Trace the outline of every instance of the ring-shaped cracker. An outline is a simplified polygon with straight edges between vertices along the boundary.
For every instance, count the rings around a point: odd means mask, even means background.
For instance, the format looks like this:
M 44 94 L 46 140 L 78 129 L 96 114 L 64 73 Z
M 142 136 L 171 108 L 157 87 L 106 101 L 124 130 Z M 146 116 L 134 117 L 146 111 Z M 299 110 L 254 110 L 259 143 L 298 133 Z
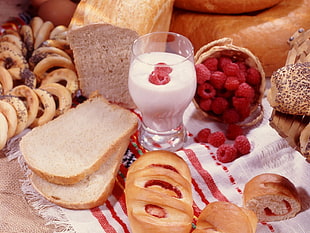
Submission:
M 50 21 L 45 21 L 41 26 L 39 29 L 39 31 L 37 32 L 34 44 L 34 49 L 38 48 L 42 43 L 48 39 L 51 32 L 54 28 L 54 26 L 52 22 Z
M 16 111 L 14 107 L 9 103 L 5 101 L 0 100 L 0 113 L 2 113 L 6 118 L 8 124 L 8 128 L 7 137 L 8 139 L 14 136 L 17 128 L 17 123 L 18 121 Z M 2 128 L 1 129 L 2 131 Z
M 51 72 L 42 80 L 41 85 L 44 85 L 48 83 L 60 83 L 64 81 L 65 83 L 66 88 L 73 94 L 78 90 L 78 78 L 76 72 L 72 70 L 65 68 L 59 68 L 61 69 L 57 69 Z
M 56 113 L 56 104 L 54 99 L 52 95 L 47 91 L 43 89 L 37 88 L 33 90 L 37 95 L 40 101 L 42 108 L 42 109 L 39 107 L 38 116 L 36 118 L 33 122 L 30 127 L 32 128 L 35 127 L 42 125 L 52 120 L 54 117 Z M 41 115 L 39 115 L 40 114 L 41 112 Z
M 73 57 L 73 53 L 69 43 L 66 39 L 48 39 L 42 43 L 40 47 L 55 47 L 60 49 L 66 52 L 71 58 Z
M 68 28 L 66 26 L 62 25 L 59 25 L 57 26 L 52 30 L 50 34 L 49 39 L 66 39 Z
M 27 50 L 26 58 L 27 57 L 28 59 L 31 55 L 34 49 L 34 39 L 33 32 L 31 26 L 26 24 L 27 25 L 22 25 L 20 30 L 20 34 Z
M 8 123 L 5 116 L 3 115 L 5 114 L 0 113 L 0 129 L 1 127 L 0 134 L 0 150 L 4 148 L 8 139 L 7 135 L 8 131 Z
M 13 80 L 10 73 L 4 68 L 5 67 L 0 66 L 0 82 L 2 87 L 2 91 L 0 91 L 0 94 L 5 95 L 13 88 Z
M 39 107 L 39 101 L 38 97 L 34 91 L 29 87 L 25 85 L 19 85 L 15 87 L 8 93 L 11 95 L 16 96 L 21 98 L 25 98 L 28 117 L 26 127 L 30 126 L 37 116 L 38 111 Z
M 42 26 L 44 22 L 42 18 L 38 16 L 36 16 L 32 18 L 29 24 L 32 29 L 33 34 L 34 38 L 35 41 L 36 38 L 38 33 L 41 26 Z
M 24 55 L 21 49 L 19 48 L 14 44 L 10 42 L 6 41 L 2 41 L 1 43 L 0 41 L 0 52 L 10 50 L 8 51 L 12 51 L 22 56 L 24 56 Z
M 21 55 L 14 52 L 10 50 L 8 50 L 0 52 L 0 66 L 1 66 L 8 70 L 12 76 L 13 79 L 21 79 L 20 75 L 19 77 L 20 72 L 16 72 L 15 70 L 21 70 L 27 68 L 29 68 L 27 60 Z
M 8 34 L 9 35 L 4 35 L 0 37 L 0 41 L 1 43 L 4 42 L 8 42 L 16 46 L 21 52 L 25 57 L 27 53 L 27 51 L 26 47 L 24 43 L 21 39 L 21 38 L 15 35 L 11 34 L 10 35 Z
M 38 56 L 45 57 L 49 54 L 56 54 L 61 56 L 67 58 L 67 59 L 72 61 L 72 58 L 64 51 L 56 47 L 48 46 L 43 46 L 45 47 L 40 47 L 35 50 L 32 55 L 33 56 Z
M 4 95 L 2 100 L 7 102 L 11 104 L 14 108 L 16 112 L 17 118 L 17 125 L 15 133 L 15 135 L 17 135 L 22 132 L 25 128 L 27 128 L 28 113 L 27 110 L 25 103 L 18 97 L 14 96 L 10 96 L 6 95 L 5 97 Z
M 72 104 L 72 97 L 70 92 L 67 88 L 60 84 L 56 83 L 50 83 L 40 86 L 40 89 L 46 90 L 47 91 L 56 97 L 57 97 L 58 101 L 58 106 L 56 103 L 56 109 L 55 116 L 58 116 L 62 114 L 71 108 Z
M 59 56 L 48 56 L 40 61 L 34 68 L 33 72 L 37 77 L 40 80 L 45 79 L 43 78 L 47 75 L 48 71 L 54 68 L 58 68 L 62 67 L 63 68 L 67 68 L 75 71 L 75 66 L 72 61 L 66 58 Z

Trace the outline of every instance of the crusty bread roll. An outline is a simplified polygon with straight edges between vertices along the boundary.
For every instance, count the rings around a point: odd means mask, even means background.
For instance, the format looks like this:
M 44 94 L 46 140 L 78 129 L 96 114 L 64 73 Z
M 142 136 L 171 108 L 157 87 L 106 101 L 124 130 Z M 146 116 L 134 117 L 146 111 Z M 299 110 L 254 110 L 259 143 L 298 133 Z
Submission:
M 203 13 L 198 13 L 176 9 L 174 10 L 171 22 L 170 31 L 176 32 L 182 34 L 190 39 L 196 51 L 204 45 L 210 42 L 224 37 L 228 37 L 233 39 L 235 45 L 249 49 L 254 55 L 258 57 L 262 64 L 267 77 L 270 77 L 272 73 L 285 64 L 289 46 L 287 42 L 293 33 L 300 28 L 310 28 L 309 12 L 310 10 L 310 1 L 306 0 L 283 0 L 273 7 L 252 14 L 230 15 L 211 14 Z
M 199 216 L 196 224 L 196 228 L 193 233 L 250 233 L 255 233 L 258 220 L 256 216 L 253 211 L 240 207 L 235 204 L 229 202 L 217 201 L 208 204 L 202 211 Z
M 91 174 L 76 184 L 68 185 L 60 185 L 51 183 L 35 174 L 36 173 L 31 174 L 30 179 L 32 186 L 44 197 L 48 200 L 62 207 L 72 209 L 89 209 L 103 204 L 108 198 L 112 192 L 117 174 L 124 154 L 129 143 L 129 139 L 123 141 L 101 166 L 99 170 Z
M 310 70 L 310 61 L 305 63 L 298 63 L 285 66 L 277 70 L 271 77 L 271 87 L 268 93 L 267 97 L 268 101 L 273 108 L 278 111 L 289 114 L 296 115 L 305 115 L 310 116 L 310 80 L 309 76 Z
M 277 4 L 283 0 L 233 0 L 235 1 L 227 0 L 220 0 L 222 1 L 214 0 L 175 0 L 175 6 L 179 8 L 193 11 L 210 13 L 231 14 L 235 14 L 246 13 L 265 9 L 273 6 Z
M 128 87 L 128 76 L 132 42 L 140 35 L 155 31 L 168 31 L 172 12 L 173 4 L 173 0 L 142 0 L 138 2 L 130 0 L 82 0 L 79 4 L 73 17 L 69 27 L 68 39 L 73 51 L 74 59 L 79 77 L 80 87 L 84 96 L 88 96 L 96 89 L 110 101 L 127 108 L 134 108 L 135 106 L 129 94 Z
M 271 173 L 264 173 L 254 177 L 245 184 L 243 195 L 243 202 L 244 207 L 253 211 L 257 215 L 259 222 L 263 222 L 278 221 L 288 219 L 294 217 L 297 213 L 301 211 L 301 204 L 298 193 L 294 184 L 289 180 L 287 178 L 277 174 Z
M 117 105 L 110 104 L 107 100 L 102 97 L 93 97 L 76 107 L 69 110 L 65 113 L 57 118 L 41 126 L 37 127 L 22 137 L 20 144 L 20 150 L 28 166 L 34 173 L 52 183 L 61 184 L 73 184 L 78 182 L 99 169 L 100 167 L 123 141 L 127 141 L 136 130 L 138 125 L 138 118 L 134 113 Z
M 186 233 L 190 232 L 193 215 L 193 210 L 192 206 L 193 202 L 191 186 L 191 176 L 190 171 L 185 161 L 173 152 L 163 151 L 153 151 L 146 153 L 137 159 L 130 167 L 127 174 L 125 191 L 126 199 L 127 212 L 131 229 L 133 233 Z

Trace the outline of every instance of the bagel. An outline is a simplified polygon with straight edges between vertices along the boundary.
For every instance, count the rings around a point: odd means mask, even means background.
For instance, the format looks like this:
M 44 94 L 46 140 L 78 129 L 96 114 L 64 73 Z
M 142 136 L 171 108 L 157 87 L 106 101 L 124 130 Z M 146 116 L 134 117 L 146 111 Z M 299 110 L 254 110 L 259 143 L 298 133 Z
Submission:
M 56 109 L 56 104 L 52 95 L 47 91 L 43 89 L 37 88 L 33 90 L 35 92 L 39 99 L 41 108 L 39 108 L 38 114 L 36 118 L 30 126 L 31 128 L 39 126 L 44 124 L 48 122 L 54 118 Z
M 8 50 L 0 52 L 0 65 L 8 70 L 12 76 L 13 79 L 21 79 L 20 74 L 19 70 L 22 69 L 28 68 L 28 63 L 26 59 L 21 55 L 14 52 L 10 50 Z M 16 68 L 18 69 L 13 69 Z
M 38 97 L 34 91 L 32 89 L 25 85 L 19 85 L 15 87 L 8 93 L 11 95 L 19 97 L 23 99 L 24 98 L 26 102 L 26 106 L 28 115 L 26 126 L 26 127 L 30 126 L 37 116 L 39 105 L 39 101 Z
M 38 34 L 39 30 L 44 22 L 43 19 L 37 16 L 36 16 L 34 17 L 33 17 L 29 24 L 32 29 L 34 40 L 35 41 Z
M 11 104 L 14 108 L 16 112 L 17 118 L 17 125 L 15 133 L 15 135 L 17 135 L 23 131 L 27 126 L 28 114 L 26 106 L 22 100 L 18 97 L 14 96 L 10 96 L 6 95 L 7 96 L 2 96 L 2 100 L 7 102 Z
M 5 117 L 7 121 L 8 127 L 7 137 L 8 139 L 14 136 L 17 128 L 17 123 L 18 121 L 16 112 L 14 107 L 9 103 L 5 101 L 0 100 L 0 113 L 2 113 Z M 2 128 L 1 129 L 2 131 Z
M 21 39 L 22 38 L 15 36 L 17 35 L 10 34 L 6 34 L 8 35 L 4 35 L 0 37 L 0 43 L 3 42 L 8 42 L 16 46 L 21 52 L 25 57 L 27 53 L 27 49 L 24 43 Z
M 51 72 L 42 80 L 41 85 L 44 85 L 48 83 L 60 83 L 63 81 L 65 81 L 66 85 L 65 85 L 68 90 L 73 94 L 78 90 L 78 78 L 76 72 L 72 70 L 65 68 L 59 68 L 61 69 L 57 69 Z
M 7 137 L 8 129 L 8 125 L 7 121 L 5 117 L 1 112 L 0 114 L 0 129 L 1 127 L 0 134 L 0 150 L 4 148 L 6 144 L 8 138 Z
M 1 43 L 0 41 L 0 52 L 10 50 L 8 51 L 12 51 L 22 56 L 24 56 L 24 55 L 21 49 L 17 46 L 14 44 L 10 42 L 6 41 L 2 41 Z
M 60 84 L 56 83 L 48 83 L 44 85 L 39 86 L 41 87 L 39 88 L 47 91 L 57 98 L 56 103 L 56 109 L 55 116 L 58 116 L 62 114 L 71 108 L 72 104 L 72 97 L 70 92 L 67 88 Z
M 29 69 L 22 69 L 20 75 L 22 83 L 23 84 L 31 88 L 35 88 L 37 83 L 36 77 L 34 73 Z
M 175 8 L 171 19 L 170 30 L 185 36 L 191 41 L 194 47 L 195 51 L 212 41 L 227 37 L 232 38 L 234 45 L 246 48 L 252 52 L 261 62 L 265 71 L 266 77 L 270 77 L 274 71 L 284 66 L 289 48 L 287 41 L 299 28 L 310 28 L 310 22 L 309 18 L 310 4 L 310 0 L 282 0 L 279 4 L 265 10 L 249 14 L 231 15 L 211 14 L 186 11 Z
M 34 38 L 32 29 L 30 25 L 22 25 L 20 30 L 19 32 L 21 36 L 27 50 L 26 58 L 29 58 L 31 55 L 34 49 Z
M 5 67 L 0 66 L 0 83 L 2 87 L 2 92 L 1 90 L 0 94 L 5 95 L 13 88 L 13 80 L 10 73 L 4 68 Z
M 65 39 L 49 39 L 45 41 L 41 44 L 41 46 L 46 47 L 46 46 L 51 47 L 55 47 L 60 49 L 64 51 L 71 57 L 73 57 L 73 55 L 69 42 Z
M 52 30 L 50 34 L 49 39 L 57 39 L 55 40 L 59 39 L 63 39 L 66 40 L 66 37 L 68 29 L 66 26 L 62 25 L 59 25 L 57 26 Z
M 34 49 L 38 48 L 43 42 L 49 38 L 50 33 L 53 29 L 54 27 L 53 23 L 49 21 L 45 21 L 41 26 L 39 29 L 39 31 L 37 33 L 34 44 Z
M 59 67 L 67 68 L 73 70 L 75 70 L 75 66 L 72 61 L 66 58 L 59 56 L 51 56 L 43 59 L 35 66 L 33 71 L 36 76 L 41 80 L 47 75 L 47 72 L 53 68 L 61 68 Z
M 200 12 L 210 13 L 231 14 L 235 14 L 246 13 L 265 9 L 273 6 L 277 4 L 283 0 L 233 0 L 235 1 L 229 0 L 223 0 L 219 1 L 215 0 L 175 0 L 174 4 L 176 7 L 188 10 Z

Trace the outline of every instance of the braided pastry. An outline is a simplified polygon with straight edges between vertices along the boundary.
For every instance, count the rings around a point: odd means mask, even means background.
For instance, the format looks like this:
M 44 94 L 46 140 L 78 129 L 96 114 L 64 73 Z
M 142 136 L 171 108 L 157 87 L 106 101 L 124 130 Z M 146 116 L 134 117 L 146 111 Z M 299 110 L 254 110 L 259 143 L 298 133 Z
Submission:
M 191 185 L 191 175 L 188 167 L 184 160 L 174 153 L 166 151 L 153 151 L 146 153 L 133 163 L 129 169 L 127 175 L 125 191 L 128 216 L 131 228 L 133 233 L 150 233 L 154 232 L 158 233 L 169 232 L 186 233 L 190 232 L 193 215 L 192 203 L 193 204 Z

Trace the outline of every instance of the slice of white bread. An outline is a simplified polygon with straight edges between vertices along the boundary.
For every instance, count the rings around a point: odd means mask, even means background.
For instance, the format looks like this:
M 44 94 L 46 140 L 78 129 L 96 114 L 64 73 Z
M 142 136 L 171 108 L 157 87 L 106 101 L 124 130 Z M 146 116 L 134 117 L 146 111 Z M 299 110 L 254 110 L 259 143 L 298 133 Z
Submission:
M 51 183 L 33 173 L 30 177 L 31 184 L 40 194 L 48 200 L 62 207 L 70 209 L 86 209 L 93 208 L 97 206 L 101 205 L 105 202 L 112 192 L 115 183 L 115 179 L 122 160 L 124 154 L 128 146 L 129 140 L 125 141 L 125 139 L 114 152 L 109 157 L 102 165 L 99 170 L 88 176 L 84 179 L 76 184 L 70 185 L 60 185 Z
M 64 114 L 42 126 L 37 127 L 22 137 L 20 144 L 20 150 L 29 168 L 36 174 L 50 182 L 58 184 L 73 184 L 78 182 L 99 169 L 100 167 L 119 146 L 119 145 L 128 140 L 138 127 L 138 118 L 134 113 L 117 105 L 111 104 L 102 97 L 95 97 L 89 99 L 75 108 L 71 109 Z
M 156 31 L 169 31 L 170 23 L 173 7 L 174 0 L 142 0 L 138 1 L 126 0 L 82 0 L 78 5 L 69 26 L 68 36 L 68 40 L 73 52 L 75 64 L 79 78 L 80 87 L 83 94 L 88 97 L 93 91 L 97 91 L 110 101 L 127 108 L 134 108 L 135 106 L 129 94 L 128 85 L 128 76 L 130 60 L 130 51 L 133 41 L 140 35 Z

